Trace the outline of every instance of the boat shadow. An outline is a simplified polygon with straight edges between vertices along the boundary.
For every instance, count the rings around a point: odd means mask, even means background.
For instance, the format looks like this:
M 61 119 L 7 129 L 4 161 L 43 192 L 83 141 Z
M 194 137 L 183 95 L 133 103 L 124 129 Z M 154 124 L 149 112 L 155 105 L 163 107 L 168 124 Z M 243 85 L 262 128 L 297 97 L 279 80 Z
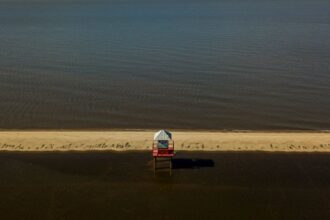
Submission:
M 175 158 L 172 162 L 173 169 L 193 169 L 206 168 L 210 168 L 215 166 L 215 164 L 213 160 L 209 159 L 188 159 Z

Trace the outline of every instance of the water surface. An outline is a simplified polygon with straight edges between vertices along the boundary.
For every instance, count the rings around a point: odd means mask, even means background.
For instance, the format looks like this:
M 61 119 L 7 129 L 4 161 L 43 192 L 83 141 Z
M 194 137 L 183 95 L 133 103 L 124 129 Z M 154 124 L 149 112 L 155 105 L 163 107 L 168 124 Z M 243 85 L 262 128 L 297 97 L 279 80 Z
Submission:
M 0 157 L 0 218 L 8 220 L 15 219 L 35 220 L 62 219 L 212 219 L 242 219 L 261 220 L 268 219 L 291 220 L 330 219 L 330 154 L 240 153 L 223 153 L 179 152 L 174 159 L 173 175 L 169 176 L 168 170 L 162 169 L 158 170 L 157 177 L 153 175 L 151 152 L 117 153 L 110 152 L 66 153 L 9 153 L 1 152 Z M 160 167 L 166 168 L 166 162 L 162 163 Z
M 321 0 L 263 1 L 256 0 L 210 1 L 158 1 L 94 1 L 90 0 L 54 1 L 22 0 L 9 1 L 1 0 L 0 8 L 0 128 L 153 128 L 238 129 L 330 129 L 330 61 L 330 2 Z

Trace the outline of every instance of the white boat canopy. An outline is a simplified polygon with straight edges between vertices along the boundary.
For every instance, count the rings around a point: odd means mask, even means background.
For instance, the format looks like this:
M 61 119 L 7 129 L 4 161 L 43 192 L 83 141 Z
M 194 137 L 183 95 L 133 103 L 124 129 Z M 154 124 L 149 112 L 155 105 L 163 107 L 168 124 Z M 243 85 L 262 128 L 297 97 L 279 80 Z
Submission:
M 163 140 L 172 140 L 172 135 L 169 131 L 163 130 L 159 130 L 161 131 L 156 132 L 154 136 L 154 140 L 158 141 Z

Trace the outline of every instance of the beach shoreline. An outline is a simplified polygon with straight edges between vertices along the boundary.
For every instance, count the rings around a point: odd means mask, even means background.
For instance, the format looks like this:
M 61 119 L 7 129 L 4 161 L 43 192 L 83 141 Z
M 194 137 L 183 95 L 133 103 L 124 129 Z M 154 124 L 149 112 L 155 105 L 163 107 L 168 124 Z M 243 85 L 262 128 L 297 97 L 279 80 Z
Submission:
M 157 130 L 10 130 L 4 131 L 0 131 L 0 151 L 25 151 L 29 152 L 60 151 L 131 151 L 151 150 L 151 146 L 153 135 Z M 177 130 L 173 130 L 173 136 L 176 151 L 253 151 L 276 152 L 330 152 L 330 133 L 326 131 L 199 131 L 193 130 L 189 131 Z

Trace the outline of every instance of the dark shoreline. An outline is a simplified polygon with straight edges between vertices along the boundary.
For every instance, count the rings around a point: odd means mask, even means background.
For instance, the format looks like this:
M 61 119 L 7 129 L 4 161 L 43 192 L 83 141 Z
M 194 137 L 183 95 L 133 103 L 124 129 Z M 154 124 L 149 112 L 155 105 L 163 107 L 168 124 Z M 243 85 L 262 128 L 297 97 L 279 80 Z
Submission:
M 0 152 L 0 215 L 1 219 L 151 219 L 326 219 L 330 217 L 329 201 L 330 195 L 330 153 L 268 153 L 246 152 L 179 152 L 176 156 L 174 162 L 173 177 L 169 176 L 166 169 L 161 169 L 155 178 L 152 169 L 152 159 L 149 151 L 139 152 L 41 152 L 36 153 Z
M 142 132 L 149 131 L 153 132 L 165 128 L 156 127 L 154 128 L 0 128 L 0 132 L 58 132 L 102 132 L 119 131 L 123 131 Z M 189 128 L 184 129 L 174 128 L 170 128 L 166 127 L 166 129 L 175 132 L 208 132 L 231 133 L 261 133 L 259 132 L 266 133 L 330 133 L 330 129 L 319 129 L 321 130 L 313 129 L 211 129 Z

